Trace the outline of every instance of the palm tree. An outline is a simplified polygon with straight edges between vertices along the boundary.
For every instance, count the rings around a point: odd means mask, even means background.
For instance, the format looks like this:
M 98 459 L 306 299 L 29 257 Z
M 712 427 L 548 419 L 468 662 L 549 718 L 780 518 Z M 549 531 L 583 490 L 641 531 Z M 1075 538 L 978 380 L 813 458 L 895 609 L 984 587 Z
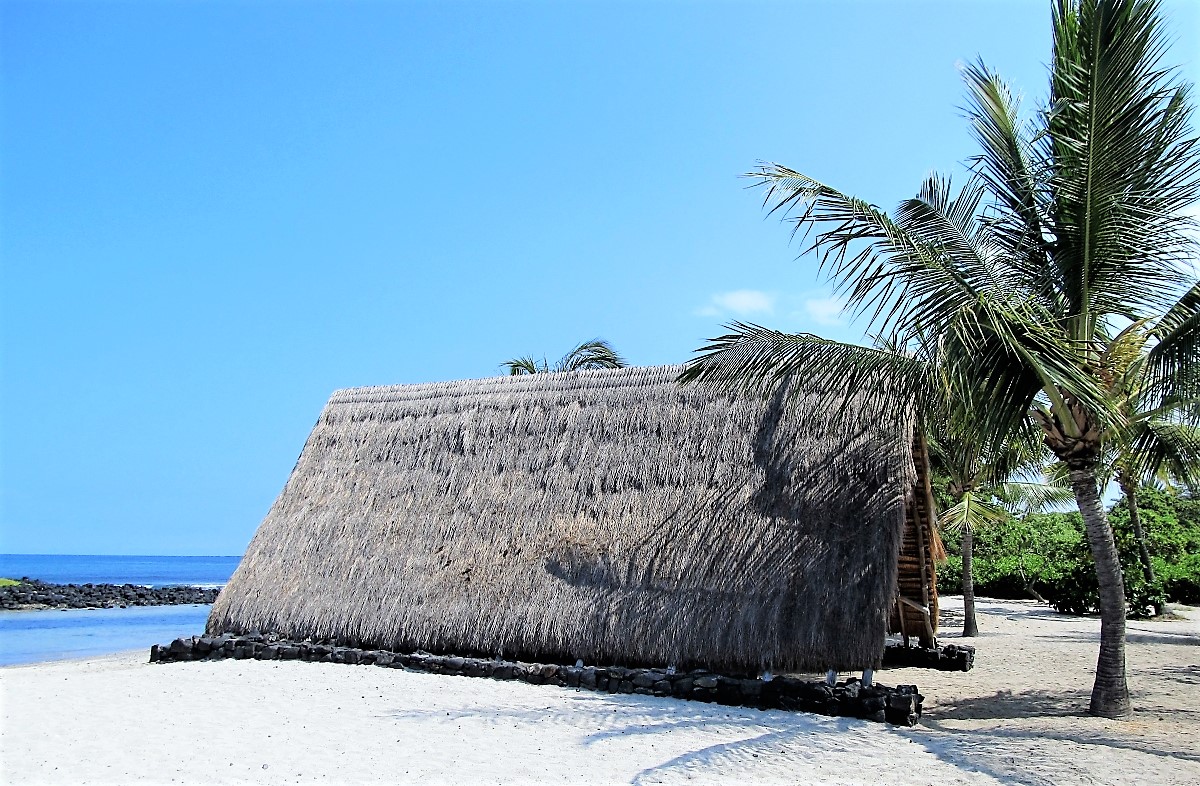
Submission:
M 1106 392 L 1098 364 L 1119 320 L 1157 319 L 1163 329 L 1147 352 L 1146 379 L 1165 398 L 1196 391 L 1195 359 L 1200 320 L 1200 284 L 1179 295 L 1190 281 L 1183 264 L 1197 249 L 1185 210 L 1200 198 L 1200 143 L 1190 130 L 1188 89 L 1159 63 L 1167 45 L 1155 0 L 1055 0 L 1050 105 L 1029 128 L 1019 122 L 1019 106 L 1003 82 L 982 64 L 966 69 L 970 120 L 982 150 L 973 166 L 975 177 L 952 199 L 948 183 L 933 176 L 917 198 L 902 203 L 894 216 L 786 167 L 771 163 L 750 174 L 766 189 L 765 204 L 809 233 L 824 268 L 858 314 L 893 331 L 903 346 L 926 334 L 938 337 L 935 363 L 905 363 L 891 355 L 829 349 L 811 336 L 770 337 L 754 326 L 735 324 L 732 332 L 701 349 L 681 378 L 707 380 L 730 387 L 761 388 L 795 372 L 820 377 L 830 390 L 852 383 L 885 405 L 926 407 L 946 388 L 966 398 L 965 408 L 980 415 L 976 426 L 995 449 L 1032 421 L 1040 426 L 1047 447 L 1063 462 L 1086 528 L 1100 587 L 1101 642 L 1090 712 L 1115 718 L 1131 712 L 1125 670 L 1125 597 L 1119 559 L 1097 486 L 1102 447 L 1125 420 Z
M 1062 485 L 1038 480 L 1048 462 L 1045 451 L 1036 435 L 1027 431 L 997 450 L 991 449 L 987 440 L 973 433 L 970 424 L 974 418 L 962 417 L 954 428 L 945 422 L 928 440 L 931 461 L 949 478 L 949 493 L 953 504 L 939 513 L 939 526 L 945 531 L 961 533 L 962 579 L 964 614 L 963 637 L 978 636 L 972 567 L 974 533 L 980 529 L 1004 522 L 1014 511 L 1036 512 L 1062 504 L 1072 497 L 1070 489 Z
M 551 366 L 544 357 L 539 363 L 531 355 L 507 361 L 500 366 L 507 368 L 510 375 L 571 371 L 590 369 L 613 369 L 624 368 L 628 363 L 612 349 L 608 342 L 600 339 L 595 339 L 581 343 Z
M 1122 427 L 1114 429 L 1106 447 L 1107 470 L 1101 480 L 1115 479 L 1124 495 L 1139 552 L 1139 559 L 1144 581 L 1151 587 L 1156 581 L 1146 536 L 1141 523 L 1137 502 L 1137 490 L 1143 483 L 1158 480 L 1181 482 L 1192 488 L 1200 479 L 1200 430 L 1193 423 L 1200 401 L 1192 390 L 1164 397 L 1162 387 L 1148 384 L 1149 358 L 1144 349 L 1149 339 L 1168 340 L 1177 327 L 1169 323 L 1151 327 L 1144 320 L 1131 324 L 1115 337 L 1101 358 L 1100 367 L 1110 396 L 1123 416 Z M 1155 614 L 1161 614 L 1161 604 L 1155 603 Z

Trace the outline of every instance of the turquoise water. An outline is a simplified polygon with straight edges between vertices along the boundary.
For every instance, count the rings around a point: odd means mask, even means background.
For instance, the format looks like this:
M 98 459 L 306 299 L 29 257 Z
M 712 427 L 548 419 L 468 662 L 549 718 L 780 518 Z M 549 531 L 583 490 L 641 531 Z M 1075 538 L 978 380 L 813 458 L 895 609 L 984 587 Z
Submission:
M 148 659 L 150 645 L 169 642 L 177 637 L 202 634 L 210 605 L 184 605 L 82 610 L 0 611 L 0 665 L 7 665 L 103 655 L 132 650 L 144 650 Z M 152 586 L 181 585 L 224 586 L 241 557 L 37 555 L 0 555 L 0 576 L 15 578 L 28 577 L 56 583 L 128 583 Z
M 83 610 L 17 611 L 0 611 L 0 665 L 8 665 L 74 658 L 82 658 L 134 650 L 144 650 L 148 659 L 150 646 L 157 643 L 166 644 L 177 637 L 202 634 L 211 605 L 184 605 Z

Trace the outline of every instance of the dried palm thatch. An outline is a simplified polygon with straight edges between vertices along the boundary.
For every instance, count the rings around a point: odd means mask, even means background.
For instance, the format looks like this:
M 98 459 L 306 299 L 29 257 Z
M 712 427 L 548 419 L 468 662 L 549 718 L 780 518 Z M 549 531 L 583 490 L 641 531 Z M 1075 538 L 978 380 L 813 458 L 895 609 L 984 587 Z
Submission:
M 675 384 L 680 366 L 563 373 L 337 391 L 328 402 L 288 481 L 211 612 L 209 633 L 275 630 L 291 638 L 332 638 L 378 648 L 638 664 L 702 666 L 733 671 L 854 669 L 880 665 L 889 610 L 896 599 L 898 558 L 906 514 L 917 489 L 912 422 L 880 422 L 868 411 L 847 419 L 807 405 L 802 391 L 765 401 L 721 396 L 702 386 Z

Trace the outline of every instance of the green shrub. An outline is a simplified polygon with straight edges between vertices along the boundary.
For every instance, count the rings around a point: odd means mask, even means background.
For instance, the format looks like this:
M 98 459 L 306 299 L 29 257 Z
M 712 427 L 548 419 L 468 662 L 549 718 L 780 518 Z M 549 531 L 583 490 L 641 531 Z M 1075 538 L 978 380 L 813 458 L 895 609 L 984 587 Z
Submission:
M 1098 584 L 1093 561 L 1081 518 L 1076 512 L 1040 514 L 1014 518 L 975 533 L 973 563 L 976 595 L 1001 598 L 1028 598 L 1040 596 L 1063 613 L 1082 614 L 1095 613 L 1099 607 Z M 1148 586 L 1141 569 L 1138 546 L 1129 521 L 1128 509 L 1123 498 L 1108 512 L 1122 563 L 1129 616 L 1143 616 L 1165 600 L 1186 603 L 1200 603 L 1200 502 L 1170 490 L 1143 489 L 1138 492 L 1139 510 L 1156 573 L 1156 583 Z M 947 594 L 961 592 L 960 538 L 952 532 L 944 534 L 949 557 L 938 566 L 939 590 Z
M 936 569 L 937 573 L 937 584 L 939 593 L 946 594 L 960 594 L 962 585 L 962 559 L 958 553 L 950 553 L 945 561 L 939 562 Z
M 1168 563 L 1160 559 L 1152 559 L 1156 572 L 1168 599 L 1177 602 L 1192 605 L 1200 605 L 1200 553 L 1192 553 L 1186 555 L 1176 563 Z
M 1082 521 L 1078 521 L 1080 541 L 1064 555 L 1063 568 L 1052 580 L 1045 582 L 1043 593 L 1050 605 L 1060 612 L 1077 615 L 1099 613 L 1099 595 L 1098 580 L 1092 555 L 1083 532 Z M 1152 615 L 1155 607 L 1166 601 L 1160 581 L 1150 586 L 1144 579 L 1136 552 L 1126 552 L 1121 554 L 1127 610 L 1127 617 L 1144 617 Z

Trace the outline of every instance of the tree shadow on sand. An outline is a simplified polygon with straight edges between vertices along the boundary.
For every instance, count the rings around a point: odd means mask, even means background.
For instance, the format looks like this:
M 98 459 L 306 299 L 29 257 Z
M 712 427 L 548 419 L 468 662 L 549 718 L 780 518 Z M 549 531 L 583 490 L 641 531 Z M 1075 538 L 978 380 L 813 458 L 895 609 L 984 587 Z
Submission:
M 1001 690 L 990 696 L 969 698 L 943 704 L 928 709 L 922 719 L 922 725 L 929 728 L 942 728 L 939 724 L 945 721 L 972 720 L 995 720 L 999 721 L 1056 717 L 1094 718 L 1087 713 L 1091 693 L 1084 689 L 1058 691 L 1034 690 L 1017 692 Z M 1138 676 L 1141 682 L 1165 682 L 1172 686 L 1181 685 L 1187 690 L 1200 683 L 1200 666 L 1174 666 L 1142 671 Z M 1133 700 L 1135 721 L 1141 716 L 1172 716 L 1200 721 L 1200 709 L 1177 707 L 1170 708 L 1157 706 L 1155 693 L 1135 690 Z M 1180 753 L 1168 754 L 1200 761 L 1200 753 L 1190 744 L 1180 747 Z M 1136 741 L 1110 733 L 1114 745 L 1136 749 Z M 1081 733 L 1090 741 L 1102 741 L 1103 732 L 1084 729 Z M 1159 748 L 1145 752 L 1158 753 Z
M 1127 632 L 1126 639 L 1127 643 L 1144 644 L 1163 644 L 1189 646 L 1200 646 L 1200 636 L 1183 633 L 1163 632 L 1144 632 L 1135 630 Z
M 964 698 L 954 702 L 941 702 L 936 707 L 927 708 L 922 720 L 926 726 L 930 721 L 978 719 L 992 720 L 1026 718 L 1080 716 L 1088 706 L 1089 694 L 1085 689 L 1058 691 L 1038 690 L 1015 693 L 1010 690 L 1001 690 L 990 696 Z
M 801 773 L 857 766 L 846 754 L 847 749 L 896 749 L 895 742 L 881 737 L 883 725 L 859 720 L 773 710 L 769 711 L 632 695 L 612 695 L 581 692 L 569 696 L 566 706 L 553 704 L 542 707 L 488 707 L 487 717 L 501 726 L 516 723 L 542 728 L 573 729 L 585 748 L 641 738 L 666 740 L 679 731 L 693 734 L 684 751 L 647 767 L 632 776 L 631 785 L 684 781 L 713 782 L 738 772 L 753 780 L 757 766 L 766 765 L 776 774 L 782 761 L 789 772 Z M 459 721 L 479 717 L 479 708 L 409 708 L 386 713 L 385 718 L 417 721 L 423 725 L 445 725 L 449 734 Z
M 717 773 L 740 773 L 752 779 L 757 763 L 784 767 L 798 776 L 827 777 L 841 766 L 855 766 L 846 751 L 861 750 L 888 756 L 887 736 L 915 744 L 958 772 L 984 774 L 1004 784 L 1058 786 L 1065 772 L 1097 774 L 1103 770 L 1105 759 L 1118 749 L 1159 757 L 1167 767 L 1173 760 L 1200 763 L 1192 738 L 1139 740 L 1108 724 L 1086 723 L 1087 691 L 1081 690 L 999 692 L 930 708 L 919 727 L 910 729 L 841 718 L 693 703 L 650 697 L 579 692 L 568 694 L 566 704 L 547 700 L 544 706 L 488 706 L 486 716 L 502 726 L 514 722 L 532 727 L 573 729 L 585 748 L 637 738 L 664 738 L 679 732 L 703 734 L 680 752 L 633 775 L 631 784 L 692 780 L 711 781 Z M 480 707 L 407 707 L 384 714 L 386 718 L 414 720 L 435 726 L 445 724 L 449 734 L 461 720 L 481 717 Z M 954 721 L 997 721 L 996 728 L 956 729 Z M 1061 720 L 1053 727 L 1020 721 L 1040 718 L 1078 718 L 1078 722 Z M 1184 677 L 1196 677 L 1185 669 Z
M 1187 647 L 1200 647 L 1200 637 L 1189 633 L 1158 632 L 1140 631 L 1135 629 L 1126 633 L 1126 643 L 1156 645 L 1169 645 Z M 1038 638 L 1090 644 L 1099 643 L 1099 632 L 1095 633 L 1036 634 Z
M 1097 720 L 1086 714 L 1090 693 L 1083 689 L 1061 690 L 999 691 L 989 696 L 968 698 L 930 708 L 922 719 L 921 726 L 910 730 L 894 730 L 921 744 L 947 763 L 965 769 L 974 769 L 1004 780 L 1016 777 L 1023 783 L 1036 774 L 1021 771 L 1023 757 L 1029 757 L 1031 746 L 1048 740 L 1072 743 L 1064 752 L 1079 746 L 1126 750 L 1158 757 L 1200 763 L 1200 755 L 1190 737 L 1155 735 L 1153 739 L 1137 739 L 1134 725 L 1127 734 L 1117 725 L 1084 722 Z M 1081 719 L 1077 726 L 1048 728 L 1043 724 L 1031 724 L 1027 727 L 1009 722 L 1053 717 Z M 995 728 L 966 730 L 947 723 L 965 720 L 999 721 L 1001 725 Z M 1148 710 L 1148 714 L 1158 714 L 1152 707 L 1136 707 Z M 1054 778 L 1047 774 L 1045 783 L 1055 783 Z

